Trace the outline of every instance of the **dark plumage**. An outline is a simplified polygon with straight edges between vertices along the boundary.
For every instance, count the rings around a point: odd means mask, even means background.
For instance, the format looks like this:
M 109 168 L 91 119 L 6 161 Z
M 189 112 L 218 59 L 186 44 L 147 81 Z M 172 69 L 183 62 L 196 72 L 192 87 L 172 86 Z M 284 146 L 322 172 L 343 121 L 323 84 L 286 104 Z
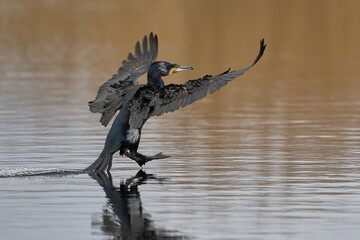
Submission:
M 102 114 L 100 121 L 106 127 L 118 109 L 119 113 L 114 121 L 106 139 L 104 148 L 98 159 L 84 170 L 90 172 L 94 172 L 109 171 L 112 163 L 112 155 L 119 150 L 121 155 L 125 155 L 134 160 L 141 166 L 150 160 L 169 157 L 160 153 L 153 156 L 146 156 L 139 153 L 137 151 L 140 140 L 142 127 L 149 118 L 153 116 L 159 116 L 165 113 L 177 110 L 205 97 L 208 93 L 212 93 L 218 90 L 237 77 L 241 75 L 257 63 L 263 54 L 266 46 L 263 39 L 260 42 L 260 51 L 254 62 L 242 69 L 230 72 L 230 69 L 221 74 L 213 76 L 207 75 L 201 78 L 189 81 L 184 84 L 173 84 L 165 85 L 161 77 L 181 71 L 186 70 L 192 70 L 192 67 L 182 66 L 172 63 L 161 61 L 155 61 L 158 54 L 158 43 L 157 36 L 151 33 L 148 40 L 146 35 L 142 42 L 142 50 L 138 41 L 135 47 L 135 55 L 129 53 L 127 60 L 123 61 L 121 66 L 115 75 L 101 86 L 94 101 L 89 102 L 90 111 L 95 113 L 97 112 Z M 146 85 L 137 84 L 137 79 L 147 72 L 148 81 Z

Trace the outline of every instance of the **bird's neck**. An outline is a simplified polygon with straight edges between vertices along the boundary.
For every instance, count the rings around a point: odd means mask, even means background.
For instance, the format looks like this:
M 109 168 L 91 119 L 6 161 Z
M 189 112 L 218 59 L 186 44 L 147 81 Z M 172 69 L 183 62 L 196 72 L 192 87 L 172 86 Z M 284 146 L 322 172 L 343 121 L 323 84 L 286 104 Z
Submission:
M 159 87 L 164 87 L 164 82 L 161 78 L 160 74 L 149 74 L 148 72 L 147 79 L 147 84 L 152 86 Z

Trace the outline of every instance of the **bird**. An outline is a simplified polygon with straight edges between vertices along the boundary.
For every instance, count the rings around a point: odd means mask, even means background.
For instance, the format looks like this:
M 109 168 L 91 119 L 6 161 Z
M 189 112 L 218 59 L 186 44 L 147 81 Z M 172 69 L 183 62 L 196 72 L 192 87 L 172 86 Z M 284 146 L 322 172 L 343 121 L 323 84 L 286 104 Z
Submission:
M 119 112 L 112 124 L 105 141 L 104 147 L 98 158 L 90 165 L 83 170 L 87 172 L 109 172 L 112 166 L 112 162 L 113 154 L 117 152 L 128 157 L 133 160 L 141 167 L 146 163 L 155 159 L 161 159 L 171 157 L 161 153 L 151 156 L 147 156 L 137 152 L 140 141 L 142 128 L 146 121 L 153 116 L 159 116 L 169 112 L 175 111 L 203 98 L 208 94 L 211 94 L 217 91 L 228 83 L 244 73 L 257 63 L 262 56 L 266 47 L 264 43 L 264 39 L 260 39 L 260 49 L 258 54 L 254 61 L 249 65 L 239 70 L 230 71 L 230 68 L 221 74 L 215 75 L 206 75 L 201 78 L 190 80 L 183 84 L 171 84 L 165 85 L 162 77 L 166 76 L 187 70 L 193 70 L 192 66 L 182 66 L 175 63 L 164 61 L 157 61 L 158 51 L 158 37 L 151 32 L 148 37 L 146 34 L 142 40 L 142 44 L 138 41 L 136 42 L 134 53 L 129 53 L 127 59 L 123 60 L 121 65 L 117 72 L 107 81 L 101 85 L 94 100 L 89 102 L 89 110 L 93 113 L 101 113 L 100 123 L 106 127 L 117 112 Z M 138 84 L 137 80 L 141 76 L 147 73 L 147 84 Z

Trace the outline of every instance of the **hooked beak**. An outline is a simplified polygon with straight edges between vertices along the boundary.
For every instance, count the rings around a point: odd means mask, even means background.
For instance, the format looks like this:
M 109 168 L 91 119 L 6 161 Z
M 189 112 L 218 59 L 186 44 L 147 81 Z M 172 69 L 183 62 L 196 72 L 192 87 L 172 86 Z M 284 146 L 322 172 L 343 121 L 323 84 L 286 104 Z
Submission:
M 193 67 L 189 66 L 175 66 L 177 67 L 173 67 L 169 72 L 169 74 L 173 74 L 181 71 L 189 70 L 193 70 Z

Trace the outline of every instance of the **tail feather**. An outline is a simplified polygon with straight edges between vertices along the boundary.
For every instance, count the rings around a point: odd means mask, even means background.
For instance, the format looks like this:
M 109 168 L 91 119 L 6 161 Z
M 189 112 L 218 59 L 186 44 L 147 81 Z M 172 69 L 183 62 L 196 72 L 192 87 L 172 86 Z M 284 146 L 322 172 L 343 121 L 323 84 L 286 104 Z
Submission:
M 110 171 L 112 164 L 112 160 L 113 154 L 108 152 L 102 151 L 97 160 L 92 163 L 92 164 L 83 170 L 86 172 L 99 172 Z

